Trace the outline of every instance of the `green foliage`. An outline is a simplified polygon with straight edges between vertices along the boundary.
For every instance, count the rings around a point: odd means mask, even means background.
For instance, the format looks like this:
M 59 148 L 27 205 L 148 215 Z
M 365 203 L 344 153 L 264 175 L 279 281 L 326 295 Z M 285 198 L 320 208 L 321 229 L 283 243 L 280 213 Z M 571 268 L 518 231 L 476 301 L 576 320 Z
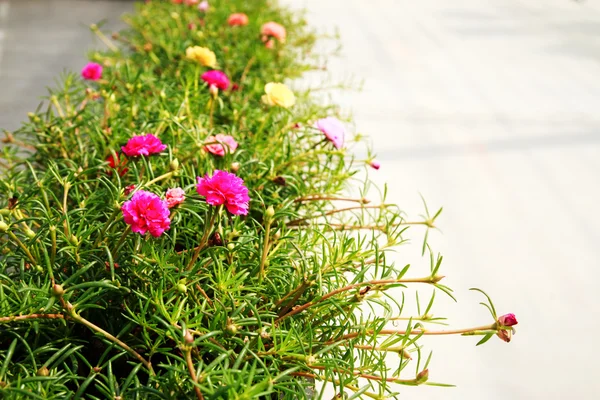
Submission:
M 444 319 L 432 316 L 433 294 L 414 317 L 397 295 L 408 285 L 429 285 L 450 294 L 451 290 L 439 283 L 441 258 L 430 251 L 425 239 L 422 250 L 431 255 L 431 274 L 421 278 L 408 277 L 409 265 L 396 266 L 387 253 L 407 241 L 409 225 L 419 225 L 417 235 L 432 228 L 441 210 L 412 223 L 382 198 L 368 201 L 370 183 L 362 178 L 365 161 L 356 161 L 348 149 L 335 149 L 313 126 L 316 119 L 338 113 L 335 107 L 323 105 L 311 98 L 310 92 L 298 93 L 294 108 L 269 107 L 261 102 L 265 84 L 296 78 L 316 68 L 311 51 L 316 38 L 301 18 L 264 0 L 217 2 L 205 15 L 193 7 L 152 1 L 124 19 L 131 27 L 110 39 L 94 25 L 91 30 L 107 43 L 110 50 L 91 54 L 91 59 L 104 65 L 104 78 L 93 84 L 69 73 L 22 128 L 7 135 L 0 167 L 0 393 L 6 398 L 60 399 L 305 398 L 316 381 L 352 397 L 393 398 L 398 386 L 428 384 L 429 356 L 422 359 L 418 339 L 427 333 L 424 326 Z M 119 209 L 130 196 L 129 185 L 163 195 L 168 188 L 185 188 L 187 200 L 171 213 L 171 228 L 159 238 L 131 233 Z M 242 218 L 210 205 L 195 191 L 196 178 L 217 169 L 236 171 L 250 190 L 250 214 Z M 222 92 L 214 100 L 199 75 L 207 69 L 185 58 L 185 48 L 196 45 L 214 50 L 220 67 L 239 88 Z M 127 160 L 127 164 L 110 169 L 107 161 L 131 136 L 149 132 L 158 136 L 169 147 L 160 155 Z M 203 150 L 208 136 L 221 132 L 234 136 L 240 145 L 236 152 L 219 158 Z M 261 25 L 273 19 L 288 29 L 288 41 L 268 50 L 259 35 Z M 251 23 L 243 27 L 228 27 L 226 20 L 231 12 L 246 12 Z M 492 335 L 497 328 L 493 325 L 457 333 Z M 397 369 L 391 369 L 384 361 L 392 356 Z M 358 198 L 342 197 L 349 192 L 362 193 Z M 400 321 L 404 329 L 389 329 Z

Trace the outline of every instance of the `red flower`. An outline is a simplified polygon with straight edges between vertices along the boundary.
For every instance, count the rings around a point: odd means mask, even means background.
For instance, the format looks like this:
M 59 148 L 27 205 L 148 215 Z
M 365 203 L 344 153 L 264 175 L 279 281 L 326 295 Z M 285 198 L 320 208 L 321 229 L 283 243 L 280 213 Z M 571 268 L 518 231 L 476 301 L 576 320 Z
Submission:
M 229 16 L 228 20 L 228 24 L 231 26 L 244 26 L 248 24 L 249 23 L 249 19 L 247 15 L 243 13 L 234 13 Z
M 121 157 L 120 152 L 115 159 L 112 153 L 107 156 L 106 161 L 112 169 L 116 169 L 119 174 L 119 176 L 123 176 L 128 172 L 128 168 L 124 166 L 127 164 L 127 158 L 125 157 Z M 112 171 L 109 170 L 107 174 L 112 175 Z

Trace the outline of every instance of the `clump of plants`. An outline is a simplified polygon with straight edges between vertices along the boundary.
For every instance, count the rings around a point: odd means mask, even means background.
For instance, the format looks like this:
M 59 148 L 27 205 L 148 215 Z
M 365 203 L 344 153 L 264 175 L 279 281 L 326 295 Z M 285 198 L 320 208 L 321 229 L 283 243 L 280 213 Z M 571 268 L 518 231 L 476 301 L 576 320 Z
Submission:
M 484 294 L 491 316 L 486 325 L 464 329 L 438 329 L 432 312 L 436 292 L 453 297 L 441 274 L 442 257 L 429 250 L 426 234 L 422 250 L 430 264 L 429 272 L 420 277 L 393 255 L 394 249 L 432 229 L 442 209 L 411 221 L 365 178 L 364 169 L 380 168 L 376 159 L 356 159 L 353 149 L 364 141 L 352 133 L 337 107 L 314 100 L 310 91 L 293 91 L 289 81 L 317 67 L 311 51 L 316 38 L 300 17 L 265 0 L 208 2 L 186 1 L 148 1 L 125 19 L 130 28 L 110 36 L 94 25 L 90 28 L 108 46 L 105 52 L 95 52 L 80 74 L 67 74 L 20 130 L 5 133 L 0 168 L 0 393 L 6 399 L 183 399 L 321 398 L 327 389 L 345 398 L 395 398 L 402 385 L 440 385 L 430 380 L 428 366 L 432 354 L 418 343 L 425 334 L 480 335 L 479 345 L 496 335 L 509 342 L 516 320 L 513 314 L 498 315 L 490 299 Z M 420 304 L 405 305 L 404 289 L 431 287 L 433 294 Z

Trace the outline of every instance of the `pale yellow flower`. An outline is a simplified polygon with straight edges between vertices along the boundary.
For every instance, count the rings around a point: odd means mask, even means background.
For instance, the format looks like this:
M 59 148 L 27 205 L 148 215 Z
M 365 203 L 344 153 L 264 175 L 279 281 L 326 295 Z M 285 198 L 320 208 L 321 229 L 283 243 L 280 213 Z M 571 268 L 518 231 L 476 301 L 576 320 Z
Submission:
M 216 57 L 214 52 L 207 48 L 198 46 L 191 46 L 186 49 L 186 58 L 193 60 L 201 64 L 201 65 L 213 68 L 216 67 L 217 63 Z
M 280 83 L 274 83 L 272 82 L 265 85 L 265 92 L 266 94 L 262 96 L 262 101 L 266 104 L 271 106 L 276 105 L 286 108 L 292 107 L 295 103 L 295 96 L 293 92 L 284 84 Z

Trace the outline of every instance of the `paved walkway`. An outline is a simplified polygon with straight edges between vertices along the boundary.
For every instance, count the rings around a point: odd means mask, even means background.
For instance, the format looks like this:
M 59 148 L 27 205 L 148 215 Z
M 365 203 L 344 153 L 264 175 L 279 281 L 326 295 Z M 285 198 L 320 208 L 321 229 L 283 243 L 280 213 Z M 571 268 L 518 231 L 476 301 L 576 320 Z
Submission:
M 448 316 L 456 326 L 471 326 L 488 320 L 484 309 L 476 303 L 481 299 L 467 289 L 475 285 L 486 289 L 495 300 L 500 312 L 515 312 L 520 320 L 513 342 L 507 345 L 496 339 L 477 349 L 472 338 L 436 338 L 425 343 L 434 350 L 430 379 L 459 385 L 455 389 L 403 388 L 405 398 L 460 400 L 597 399 L 600 392 L 596 357 L 600 350 L 595 334 L 600 330 L 598 314 L 600 270 L 600 214 L 596 211 L 600 198 L 600 7 L 595 1 L 545 0 L 441 0 L 419 1 L 393 0 L 284 0 L 296 7 L 309 7 L 308 22 L 330 32 L 338 25 L 344 47 L 343 58 L 331 60 L 328 71 L 337 79 L 353 76 L 365 80 L 364 92 L 333 96 L 335 101 L 355 111 L 357 130 L 370 135 L 383 168 L 372 175 L 377 182 L 389 182 L 389 197 L 414 217 L 421 209 L 419 191 L 433 207 L 445 206 L 439 223 L 444 233 L 432 235 L 432 246 L 446 255 L 444 271 L 460 302 L 457 306 L 440 298 L 433 312 Z M 12 129 L 37 105 L 36 99 L 64 68 L 78 70 L 84 61 L 84 50 L 94 42 L 83 25 L 105 18 L 115 21 L 122 11 L 130 9 L 131 3 L 118 1 L 13 0 L 8 7 L 0 0 L 0 127 Z M 419 259 L 413 254 L 414 246 L 398 253 L 400 262 Z
M 342 58 L 329 62 L 329 72 L 338 79 L 353 76 L 364 79 L 364 92 L 334 96 L 334 100 L 354 110 L 357 131 L 369 134 L 383 167 L 371 176 L 378 182 L 389 182 L 389 198 L 415 217 L 421 209 L 419 191 L 433 207 L 445 206 L 439 224 L 444 233 L 432 236 L 433 247 L 443 253 L 448 285 L 454 288 L 460 304 L 454 305 L 438 297 L 433 311 L 451 317 L 456 326 L 474 326 L 488 317 L 469 287 L 482 287 L 490 293 L 501 313 L 515 312 L 520 322 L 510 345 L 496 339 L 477 349 L 473 338 L 436 338 L 426 342 L 434 350 L 430 379 L 459 385 L 456 389 L 406 388 L 401 392 L 408 398 L 455 400 L 480 399 L 600 399 L 600 381 L 597 366 L 600 294 L 600 214 L 597 210 L 600 198 L 600 11 L 599 2 L 560 0 L 441 0 L 419 1 L 391 0 L 286 0 L 288 4 L 309 9 L 308 23 L 331 33 L 337 25 L 343 44 Z M 398 255 L 399 262 L 417 258 L 408 249 Z

